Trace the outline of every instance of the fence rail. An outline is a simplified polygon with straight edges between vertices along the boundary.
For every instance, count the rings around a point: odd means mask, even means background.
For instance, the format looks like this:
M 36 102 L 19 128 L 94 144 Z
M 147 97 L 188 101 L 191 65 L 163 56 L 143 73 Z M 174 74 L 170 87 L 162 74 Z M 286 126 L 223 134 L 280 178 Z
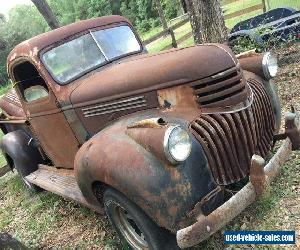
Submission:
M 238 2 L 240 0 L 223 0 L 222 3 L 224 5 L 226 5 L 234 2 Z
M 241 10 L 234 12 L 230 14 L 225 15 L 224 18 L 226 20 L 234 18 L 257 10 L 262 10 L 263 8 L 263 4 L 261 3 L 262 4 L 258 4 Z
M 170 30 L 175 30 L 181 27 L 187 23 L 189 22 L 189 16 L 186 14 L 181 16 L 174 19 L 172 21 L 182 18 L 184 19 L 175 24 L 171 26 L 170 26 L 168 30 L 164 30 L 145 40 L 144 41 L 144 45 L 148 45 L 162 38 L 163 37 L 170 35 Z M 249 13 L 252 12 L 260 10 L 265 11 L 265 0 L 261 0 L 263 1 L 259 4 L 254 5 L 234 12 L 229 14 L 224 15 L 224 19 L 227 20 L 241 16 Z M 177 44 L 179 44 L 190 38 L 193 34 L 190 32 L 179 39 L 178 38 Z M 240 0 L 224 0 L 222 1 L 223 7 L 227 5 L 232 3 L 242 1 Z M 172 48 L 172 45 L 168 45 L 163 48 L 163 50 Z M 181 39 L 185 38 L 185 40 Z
M 168 30 L 164 30 L 151 37 L 143 42 L 145 43 L 143 44 L 147 45 L 159 39 L 164 36 L 169 35 L 170 31 Z M 168 28 L 174 30 L 175 30 L 179 28 L 189 22 L 189 17 L 187 16 L 186 15 L 185 19 L 184 19 L 173 25 Z

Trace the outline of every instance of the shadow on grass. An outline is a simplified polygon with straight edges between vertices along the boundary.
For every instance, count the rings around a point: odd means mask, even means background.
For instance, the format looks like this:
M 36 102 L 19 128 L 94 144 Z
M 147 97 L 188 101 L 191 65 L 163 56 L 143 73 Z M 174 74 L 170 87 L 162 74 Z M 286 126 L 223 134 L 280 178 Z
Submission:
M 6 233 L 0 233 L 0 249 L 8 249 L 21 250 L 28 249 L 27 247 L 17 240 L 15 239 L 10 235 Z

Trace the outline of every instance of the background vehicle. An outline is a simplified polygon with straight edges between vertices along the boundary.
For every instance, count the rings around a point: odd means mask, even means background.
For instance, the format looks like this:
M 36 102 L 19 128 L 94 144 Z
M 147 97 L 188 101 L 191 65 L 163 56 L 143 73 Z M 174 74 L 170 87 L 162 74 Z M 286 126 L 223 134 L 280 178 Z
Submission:
M 286 121 L 286 133 L 277 135 L 280 125 L 280 106 L 272 78 L 277 74 L 277 59 L 271 54 L 242 54 L 237 58 L 227 46 L 219 44 L 210 44 L 163 52 L 155 55 L 149 55 L 132 26 L 124 17 L 112 16 L 83 21 L 43 34 L 20 44 L 11 53 L 8 59 L 8 73 L 16 88 L 1 99 L 1 129 L 5 134 L 1 143 L 1 148 L 11 169 L 15 168 L 28 188 L 33 191 L 44 189 L 77 201 L 100 213 L 105 211 L 120 237 L 134 249 L 169 249 L 194 245 L 208 237 L 233 218 L 263 192 L 266 183 L 271 181 L 290 152 L 299 148 L 299 136 L 298 119 L 296 113 L 288 113 Z M 264 161 L 274 142 L 280 139 L 285 139 L 284 143 L 263 171 Z
M 254 17 L 240 22 L 234 26 L 230 33 L 228 40 L 230 45 L 233 46 L 237 44 L 239 38 L 245 38 L 255 42 L 258 46 L 266 44 L 270 46 L 277 45 L 281 43 L 285 43 L 292 40 L 300 39 L 300 11 L 290 8 L 277 8 L 269 11 L 260 15 Z

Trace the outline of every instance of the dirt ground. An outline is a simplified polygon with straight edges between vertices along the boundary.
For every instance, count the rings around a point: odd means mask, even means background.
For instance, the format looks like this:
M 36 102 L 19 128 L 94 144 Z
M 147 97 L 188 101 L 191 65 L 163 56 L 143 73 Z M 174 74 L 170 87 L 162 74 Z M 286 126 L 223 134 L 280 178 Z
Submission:
M 0 179 L 0 234 L 10 234 L 27 247 L 41 249 L 121 249 L 120 245 L 105 216 L 100 216 L 74 203 L 63 199 L 53 194 L 46 192 L 33 196 L 26 192 L 16 174 L 12 173 Z M 300 152 L 295 152 L 285 165 L 281 174 L 274 182 L 269 192 L 223 229 L 208 240 L 193 248 L 192 249 L 263 249 L 300 249 Z M 293 105 L 300 113 L 300 44 L 277 51 L 282 65 L 276 82 L 283 107 L 283 113 Z M 224 246 L 223 241 L 223 230 L 295 230 L 298 238 L 296 246 Z

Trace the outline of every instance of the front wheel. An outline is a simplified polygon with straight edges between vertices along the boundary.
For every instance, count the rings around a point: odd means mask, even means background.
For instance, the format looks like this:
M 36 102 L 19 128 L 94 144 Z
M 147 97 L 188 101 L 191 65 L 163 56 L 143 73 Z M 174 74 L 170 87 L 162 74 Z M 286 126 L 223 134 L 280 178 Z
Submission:
M 179 249 L 176 243 L 175 236 L 166 230 L 161 228 L 150 219 L 139 207 L 129 200 L 122 194 L 114 189 L 108 188 L 104 194 L 104 203 L 106 212 L 109 219 L 122 241 L 123 245 L 128 246 L 132 249 L 148 249 L 152 250 L 169 249 Z

